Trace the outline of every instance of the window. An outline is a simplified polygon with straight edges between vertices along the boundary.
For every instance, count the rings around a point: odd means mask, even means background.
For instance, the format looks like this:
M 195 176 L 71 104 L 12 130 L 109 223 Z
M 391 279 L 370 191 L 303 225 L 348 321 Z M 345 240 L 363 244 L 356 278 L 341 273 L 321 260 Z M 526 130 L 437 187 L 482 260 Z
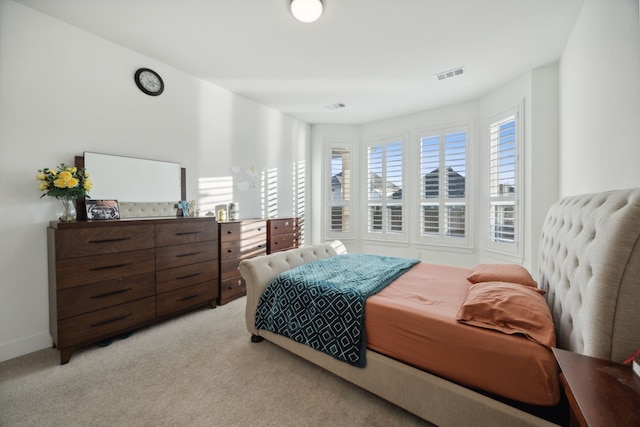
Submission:
M 299 245 L 302 246 L 305 244 L 305 205 L 306 169 L 304 159 L 293 164 L 293 196 L 293 203 L 292 210 L 295 216 L 299 218 L 298 226 L 300 238 Z
M 391 140 L 380 140 L 366 144 L 367 156 L 367 203 L 367 211 L 366 232 L 369 238 L 383 238 L 404 239 L 403 182 L 404 138 L 396 138 Z
M 468 245 L 469 241 L 467 181 L 467 157 L 468 133 L 467 126 L 418 133 L 420 166 L 418 170 L 419 188 L 419 242 L 453 245 Z
M 329 209 L 327 233 L 329 236 L 338 234 L 342 236 L 351 233 L 352 229 L 351 218 L 352 167 L 351 162 L 351 146 L 337 143 L 332 143 L 329 147 L 329 157 L 330 161 L 329 170 L 329 182 L 326 183 L 330 189 L 329 193 L 329 202 L 327 205 Z
M 521 188 L 519 181 L 519 174 L 520 164 L 519 160 L 520 142 L 520 134 L 518 120 L 518 109 L 514 108 L 489 120 L 489 197 L 488 232 L 489 248 L 510 253 L 518 253 L 521 226 L 518 207 L 520 198 Z

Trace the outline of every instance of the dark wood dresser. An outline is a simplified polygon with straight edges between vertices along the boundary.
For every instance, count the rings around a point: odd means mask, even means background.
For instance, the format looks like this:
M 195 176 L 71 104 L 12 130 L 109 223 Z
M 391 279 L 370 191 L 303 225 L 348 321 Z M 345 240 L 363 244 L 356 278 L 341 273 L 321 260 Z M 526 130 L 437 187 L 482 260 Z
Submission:
M 300 229 L 300 218 L 280 218 L 276 219 L 268 219 L 267 230 L 268 254 L 272 253 L 282 251 L 299 247 L 301 238 Z
M 106 221 L 52 222 L 48 230 L 50 316 L 50 328 L 53 339 L 61 354 L 61 364 L 67 363 L 75 349 L 119 335 L 185 311 L 208 304 L 214 308 L 218 294 L 218 237 L 217 222 L 212 218 L 164 218 Z
M 244 220 L 224 222 L 219 222 L 220 268 L 220 285 L 218 303 L 223 305 L 235 299 L 246 295 L 246 285 L 240 274 L 238 267 L 242 260 L 267 254 L 267 234 L 266 220 L 260 219 L 252 220 Z

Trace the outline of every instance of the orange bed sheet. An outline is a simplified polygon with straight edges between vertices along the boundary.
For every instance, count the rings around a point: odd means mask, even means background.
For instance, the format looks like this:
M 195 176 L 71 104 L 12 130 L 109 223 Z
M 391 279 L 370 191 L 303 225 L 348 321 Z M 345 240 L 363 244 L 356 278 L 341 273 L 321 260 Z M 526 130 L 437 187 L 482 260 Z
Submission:
M 470 388 L 478 389 L 513 400 L 535 405 L 549 406 L 558 404 L 560 396 L 557 364 L 551 350 L 520 335 L 508 335 L 500 332 L 462 324 L 456 321 L 456 315 L 467 294 L 468 287 L 472 284 L 465 278 L 471 273 L 471 269 L 424 263 L 419 263 L 379 293 L 367 299 L 365 313 L 367 348 Z

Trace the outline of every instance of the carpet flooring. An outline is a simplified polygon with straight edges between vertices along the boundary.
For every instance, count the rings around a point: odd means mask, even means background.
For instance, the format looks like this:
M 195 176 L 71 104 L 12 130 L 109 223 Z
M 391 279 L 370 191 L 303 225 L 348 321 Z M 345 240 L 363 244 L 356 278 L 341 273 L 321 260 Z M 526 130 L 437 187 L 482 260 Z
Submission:
M 0 426 L 278 426 L 431 426 L 427 422 L 359 388 L 268 342 L 252 343 L 244 325 L 244 297 L 223 306 L 198 310 L 138 331 L 125 339 L 117 339 L 107 347 L 92 346 L 75 352 L 67 365 L 59 365 L 59 352 L 54 348 L 42 350 L 0 363 Z

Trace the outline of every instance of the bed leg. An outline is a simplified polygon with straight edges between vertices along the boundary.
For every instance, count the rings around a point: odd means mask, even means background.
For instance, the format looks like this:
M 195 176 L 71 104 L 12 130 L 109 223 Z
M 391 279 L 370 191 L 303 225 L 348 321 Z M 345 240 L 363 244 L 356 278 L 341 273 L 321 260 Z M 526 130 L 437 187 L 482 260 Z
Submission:
M 251 342 L 256 343 L 262 342 L 264 338 L 258 335 L 252 334 L 251 338 Z

